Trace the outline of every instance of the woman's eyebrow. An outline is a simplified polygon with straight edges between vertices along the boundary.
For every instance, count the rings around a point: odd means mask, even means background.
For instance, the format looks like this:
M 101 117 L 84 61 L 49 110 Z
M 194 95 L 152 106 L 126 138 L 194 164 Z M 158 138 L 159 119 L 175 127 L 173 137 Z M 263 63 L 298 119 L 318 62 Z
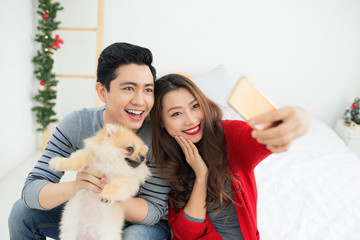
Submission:
M 182 107 L 178 106 L 174 106 L 174 107 L 169 108 L 167 112 L 171 112 L 169 111 L 176 109 L 180 109 Z
M 182 108 L 181 106 L 175 106 L 170 108 L 169 107 L 168 112 L 172 110 Z M 190 102 L 188 105 L 190 105 L 197 101 L 198 100 L 194 99 L 191 101 Z
M 195 102 L 196 102 L 198 101 L 194 98 L 191 102 L 190 101 L 188 105 L 190 105 L 194 103 Z

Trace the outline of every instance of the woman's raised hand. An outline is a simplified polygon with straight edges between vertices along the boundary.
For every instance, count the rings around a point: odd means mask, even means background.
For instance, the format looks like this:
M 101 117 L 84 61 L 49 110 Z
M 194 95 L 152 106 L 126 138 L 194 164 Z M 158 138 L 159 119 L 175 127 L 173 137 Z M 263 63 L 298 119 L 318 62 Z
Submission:
M 300 107 L 283 107 L 278 110 L 267 113 L 253 119 L 249 122 L 251 126 L 256 127 L 257 123 L 258 124 L 281 122 L 273 127 L 262 130 L 254 130 L 251 135 L 256 138 L 259 143 L 266 145 L 269 150 L 275 153 L 285 151 L 289 148 L 292 141 L 308 132 L 311 126 L 312 118 L 310 114 L 304 109 Z
M 197 179 L 207 179 L 208 169 L 205 163 L 199 153 L 197 148 L 190 140 L 186 140 L 184 137 L 180 136 L 175 136 L 175 140 L 177 141 L 181 148 L 185 156 L 187 162 L 194 171 Z

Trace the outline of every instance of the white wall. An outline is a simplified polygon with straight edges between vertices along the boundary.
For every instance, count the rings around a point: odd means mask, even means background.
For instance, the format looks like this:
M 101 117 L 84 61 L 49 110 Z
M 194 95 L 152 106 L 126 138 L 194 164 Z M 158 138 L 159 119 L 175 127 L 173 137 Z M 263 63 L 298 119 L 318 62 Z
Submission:
M 205 0 L 185 0 L 181 1 L 167 0 L 135 0 L 129 1 L 105 0 L 104 48 L 113 42 L 124 41 L 149 47 L 154 55 L 154 64 L 158 71 L 159 76 L 172 72 L 184 72 L 194 75 L 202 74 L 214 68 L 220 64 L 224 64 L 231 78 L 236 79 L 244 74 L 269 97 L 280 106 L 288 105 L 303 106 L 315 117 L 323 121 L 332 127 L 337 119 L 342 117 L 344 111 L 360 93 L 360 0 L 305 0 L 301 1 L 291 0 L 262 0 L 252 1 L 230 0 L 225 1 Z M 93 74 L 95 66 L 95 36 L 88 33 L 80 33 L 59 31 L 65 42 L 61 49 L 55 55 L 57 73 Z M 59 90 L 59 99 L 57 108 L 60 118 L 73 110 L 93 105 L 93 81 L 84 79 L 60 79 Z M 96 27 L 97 0 L 59 0 L 66 9 L 58 14 L 64 26 Z
M 54 53 L 54 71 L 58 74 L 96 76 L 96 32 L 92 31 L 62 31 L 55 31 L 64 42 L 59 50 Z M 95 79 L 83 78 L 59 78 L 59 82 L 57 88 L 58 92 L 57 103 L 55 110 L 60 120 L 69 113 L 73 111 L 86 107 L 94 107 L 95 85 Z M 59 1 L 64 8 L 64 10 L 58 12 L 57 20 L 61 22 L 60 26 L 67 27 L 97 28 L 97 14 L 98 0 L 61 0 Z
M 296 105 L 305 107 L 314 117 L 322 120 L 332 127 L 337 118 L 341 118 L 345 109 L 360 92 L 360 1 L 354 0 L 271 0 L 240 1 L 236 0 L 219 1 L 211 0 L 186 0 L 180 1 L 158 0 L 138 0 L 128 1 L 106 0 L 105 17 L 105 46 L 117 41 L 127 41 L 149 47 L 154 53 L 156 67 L 160 75 L 181 71 L 196 75 L 206 72 L 220 64 L 224 64 L 232 78 L 237 78 L 244 74 L 274 101 L 281 105 Z
M 0 178 L 34 152 L 36 147 L 37 135 L 35 131 L 33 116 L 31 111 L 32 105 L 32 98 L 34 91 L 34 86 L 32 57 L 34 53 L 34 44 L 33 40 L 34 36 L 34 1 L 23 0 L 17 1 L 1 1 L 0 6 L 0 21 L 1 27 L 0 50 L 0 59 L 1 87 L 0 102 L 2 106 L 0 121 L 0 150 L 1 154 L 0 163 Z
M 305 107 L 315 117 L 332 126 L 356 96 L 360 96 L 360 1 L 354 0 L 275 0 L 271 1 L 263 0 L 250 1 L 236 0 L 217 1 L 213 0 L 135 0 L 129 1 L 105 0 L 104 47 L 116 41 L 126 41 L 150 48 L 154 55 L 154 64 L 160 76 L 170 72 L 185 72 L 195 76 L 211 70 L 220 64 L 224 64 L 233 80 L 244 74 L 274 101 L 280 105 L 296 105 Z M 20 0 L 22 1 L 1 1 L 0 6 L 0 15 L 2 34 L 0 40 L 0 66 L 2 89 L 1 100 L 4 110 L 1 119 L 1 142 L 0 177 L 34 151 L 35 147 L 39 145 L 31 108 L 37 84 L 33 77 L 33 66 L 31 59 L 34 54 L 35 12 L 37 8 L 36 1 Z M 74 74 L 93 75 L 95 71 L 95 35 L 91 33 L 56 31 L 65 42 L 55 54 L 55 71 L 59 74 Z M 60 119 L 71 111 L 93 105 L 94 93 L 94 79 L 60 79 L 56 110 Z M 65 9 L 57 14 L 64 27 L 96 27 L 97 0 L 59 0 Z

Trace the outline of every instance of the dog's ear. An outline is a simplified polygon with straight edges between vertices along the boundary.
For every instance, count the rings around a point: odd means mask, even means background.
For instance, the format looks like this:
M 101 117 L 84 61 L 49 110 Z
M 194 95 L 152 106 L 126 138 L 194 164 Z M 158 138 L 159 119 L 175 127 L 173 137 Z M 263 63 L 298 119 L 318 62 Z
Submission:
M 106 127 L 106 135 L 107 137 L 112 136 L 114 136 L 116 133 L 117 129 L 117 125 L 113 124 L 106 124 L 105 129 Z

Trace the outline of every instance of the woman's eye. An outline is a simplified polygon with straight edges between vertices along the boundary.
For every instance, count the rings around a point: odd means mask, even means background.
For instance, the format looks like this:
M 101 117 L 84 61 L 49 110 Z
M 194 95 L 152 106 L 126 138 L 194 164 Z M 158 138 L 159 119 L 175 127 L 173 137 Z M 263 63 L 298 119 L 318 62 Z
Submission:
M 178 112 L 173 113 L 171 116 L 173 117 L 178 116 L 182 113 Z
M 199 108 L 201 106 L 198 104 L 196 104 L 192 107 L 195 108 Z

